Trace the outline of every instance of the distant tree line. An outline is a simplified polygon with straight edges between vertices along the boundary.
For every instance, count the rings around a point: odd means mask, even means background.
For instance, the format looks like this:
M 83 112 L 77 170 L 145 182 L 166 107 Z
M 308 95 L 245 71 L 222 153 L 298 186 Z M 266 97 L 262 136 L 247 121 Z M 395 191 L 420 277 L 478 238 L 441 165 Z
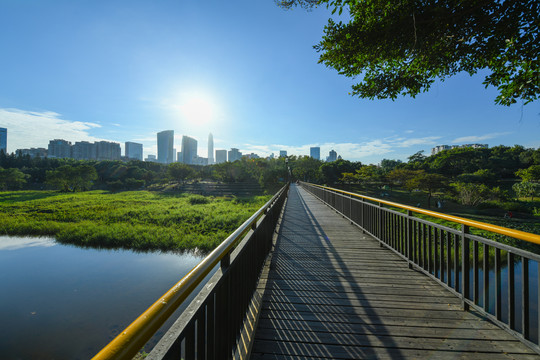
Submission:
M 327 185 L 352 184 L 391 189 L 397 187 L 411 191 L 420 190 L 426 193 L 430 205 L 432 195 L 438 191 L 444 191 L 466 205 L 477 205 L 485 201 L 508 199 L 510 190 L 517 197 L 539 197 L 540 187 L 540 149 L 532 149 L 517 145 L 512 147 L 500 146 L 485 149 L 459 148 L 443 151 L 431 156 L 418 152 L 410 156 L 407 162 L 385 159 L 378 165 L 364 165 L 360 162 L 344 160 L 325 162 L 306 156 L 269 159 L 246 159 L 207 166 L 188 165 L 180 163 L 164 164 L 134 160 L 129 162 L 113 161 L 79 161 L 71 159 L 33 158 L 27 156 L 0 153 L 0 189 L 58 189 L 62 191 L 82 191 L 92 189 L 104 189 L 112 191 L 135 190 L 171 183 L 182 184 L 195 181 L 215 181 L 229 183 L 256 182 L 269 192 L 289 180 L 298 180 Z M 506 189 L 501 183 L 510 184 Z

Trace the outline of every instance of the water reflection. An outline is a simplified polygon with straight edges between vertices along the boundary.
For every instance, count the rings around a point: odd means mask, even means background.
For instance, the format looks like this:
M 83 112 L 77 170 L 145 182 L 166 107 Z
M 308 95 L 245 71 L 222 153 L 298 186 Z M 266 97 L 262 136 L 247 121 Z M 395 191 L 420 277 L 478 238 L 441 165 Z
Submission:
M 50 238 L 34 238 L 30 237 L 24 238 L 16 238 L 4 236 L 0 236 L 0 251 L 6 250 L 16 250 L 28 247 L 48 247 L 55 246 L 56 242 Z
M 122 250 L 97 250 L 57 244 L 53 239 L 39 238 L 12 238 L 0 237 L 0 316 L 2 323 L 0 330 L 1 359 L 89 359 L 200 261 L 202 257 L 191 254 L 139 253 Z

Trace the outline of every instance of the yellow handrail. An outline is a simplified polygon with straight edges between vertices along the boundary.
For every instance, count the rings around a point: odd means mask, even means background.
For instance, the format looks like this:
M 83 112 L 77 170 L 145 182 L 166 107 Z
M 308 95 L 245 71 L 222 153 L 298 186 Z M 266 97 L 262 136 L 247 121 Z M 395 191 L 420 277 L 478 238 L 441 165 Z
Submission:
M 313 184 L 308 184 L 311 186 L 320 187 L 318 188 L 326 189 L 363 199 L 388 205 L 394 207 L 399 208 L 450 221 L 488 231 L 533 243 L 540 244 L 540 235 L 538 235 L 517 230 L 507 228 L 496 225 L 480 222 L 460 217 L 414 207 L 376 198 L 370 197 L 334 188 Z
M 239 239 L 252 228 L 252 227 L 279 196 L 287 189 L 287 184 L 253 215 L 238 228 L 225 240 L 177 283 L 144 312 L 123 331 L 118 335 L 96 355 L 91 360 L 120 359 L 132 359 L 144 345 L 172 314 L 206 276 L 233 248 Z

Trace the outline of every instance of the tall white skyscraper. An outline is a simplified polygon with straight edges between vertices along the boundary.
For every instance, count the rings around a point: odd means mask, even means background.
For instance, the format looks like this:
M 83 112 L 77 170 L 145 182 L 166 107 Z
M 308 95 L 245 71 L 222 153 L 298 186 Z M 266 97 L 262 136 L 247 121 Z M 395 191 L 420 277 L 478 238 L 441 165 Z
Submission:
M 7 154 L 7 128 L 0 128 L 0 151 L 2 151 Z
M 157 158 L 158 162 L 168 164 L 174 162 L 174 130 L 165 130 L 157 133 L 157 140 L 158 154 Z
M 187 136 L 183 136 L 182 139 L 181 154 L 182 152 L 182 162 L 186 164 L 195 164 L 197 156 L 197 142 L 198 141 L 193 138 Z
M 213 152 L 214 154 L 214 148 L 213 137 L 212 133 L 209 133 L 208 140 L 208 165 L 210 165 L 214 163 L 214 157 Z

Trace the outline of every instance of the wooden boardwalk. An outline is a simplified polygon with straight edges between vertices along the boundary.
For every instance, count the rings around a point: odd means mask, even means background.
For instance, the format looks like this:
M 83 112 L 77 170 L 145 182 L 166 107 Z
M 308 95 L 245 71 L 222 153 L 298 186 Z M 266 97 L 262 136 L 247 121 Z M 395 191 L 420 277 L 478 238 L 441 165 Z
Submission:
M 379 244 L 303 189 L 292 185 L 268 275 L 261 283 L 261 291 L 264 290 L 263 303 L 251 356 L 252 359 L 367 359 L 438 358 L 499 359 L 538 359 L 538 355 L 506 332 L 473 313 L 462 311 L 460 300 L 423 274 L 408 268 L 407 263 Z

